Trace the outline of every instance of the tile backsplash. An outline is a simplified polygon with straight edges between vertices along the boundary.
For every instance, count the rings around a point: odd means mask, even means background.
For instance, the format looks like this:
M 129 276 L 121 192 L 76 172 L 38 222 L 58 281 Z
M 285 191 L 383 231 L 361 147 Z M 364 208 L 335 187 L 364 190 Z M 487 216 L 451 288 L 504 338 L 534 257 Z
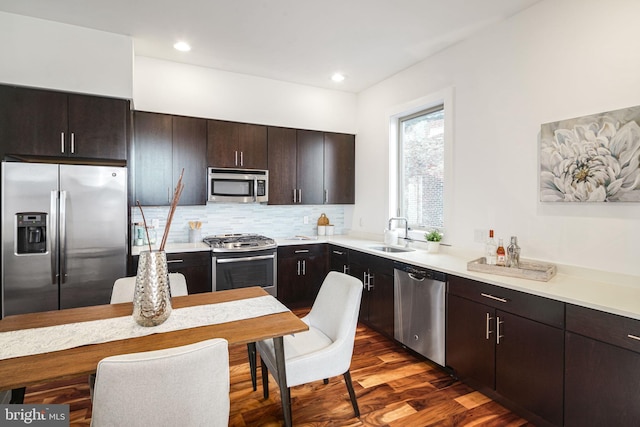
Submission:
M 210 203 L 205 206 L 178 206 L 174 214 L 166 243 L 178 243 L 189 242 L 189 221 L 198 221 L 202 222 L 201 231 L 202 237 L 218 234 L 237 233 L 255 233 L 274 238 L 286 238 L 298 235 L 313 236 L 317 235 L 317 220 L 324 212 L 335 227 L 335 234 L 344 234 L 348 232 L 345 225 L 345 210 L 350 208 L 344 205 L 318 205 L 274 206 L 259 204 Z M 157 207 L 149 206 L 142 206 L 147 224 L 151 225 L 155 218 L 159 223 L 157 233 L 158 242 L 163 235 L 168 213 L 168 206 Z M 131 212 L 131 219 L 132 223 L 142 222 L 142 216 L 138 207 L 132 207 Z M 304 223 L 304 217 L 308 217 L 308 223 Z

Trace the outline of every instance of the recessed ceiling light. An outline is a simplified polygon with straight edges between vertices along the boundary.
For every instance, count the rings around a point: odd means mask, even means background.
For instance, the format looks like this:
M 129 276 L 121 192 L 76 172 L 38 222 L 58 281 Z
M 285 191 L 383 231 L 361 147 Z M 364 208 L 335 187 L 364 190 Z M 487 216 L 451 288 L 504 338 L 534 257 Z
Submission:
M 183 52 L 187 52 L 191 50 L 191 46 L 188 43 L 182 41 L 175 43 L 173 46 L 175 49 Z
M 343 74 L 339 73 L 334 73 L 331 78 L 334 82 L 341 82 L 345 80 L 345 76 Z

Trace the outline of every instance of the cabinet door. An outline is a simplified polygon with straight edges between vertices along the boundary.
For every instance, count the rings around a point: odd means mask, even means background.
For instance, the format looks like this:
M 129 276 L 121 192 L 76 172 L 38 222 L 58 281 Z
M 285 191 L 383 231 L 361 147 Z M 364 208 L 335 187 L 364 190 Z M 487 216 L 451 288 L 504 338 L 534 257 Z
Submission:
M 330 245 L 329 248 L 329 271 L 337 271 L 343 273 L 349 273 L 349 263 L 348 250 L 345 249 L 338 246 Z
M 68 136 L 69 149 L 67 154 L 76 157 L 126 160 L 127 149 L 126 142 L 127 134 L 126 129 L 129 110 L 129 104 L 127 100 L 71 94 L 68 98 L 69 117 Z
M 261 169 L 266 170 L 268 166 L 267 139 L 267 127 L 262 125 L 246 124 L 239 124 L 238 150 L 240 154 L 240 159 L 239 167 L 249 169 Z
M 462 379 L 470 379 L 494 390 L 495 386 L 495 309 L 448 293 L 447 298 L 446 356 L 446 364 L 453 369 L 456 375 Z
M 142 112 L 134 112 L 134 138 L 135 153 L 134 157 L 135 197 L 142 205 L 160 206 L 169 204 L 171 199 L 173 186 L 172 179 L 172 119 L 170 115 Z
M 637 401 L 640 394 L 640 354 L 567 331 L 566 337 L 565 406 L 565 426 L 640 426 L 640 406 Z
M 563 425 L 563 406 L 564 334 L 562 330 L 498 310 L 495 317 L 499 323 L 497 331 L 500 335 L 496 345 L 496 391 L 519 405 L 556 425 Z
M 67 95 L 63 93 L 42 90 L 18 88 L 10 86 L 0 85 L 0 138 L 1 150 L 3 154 L 62 156 L 67 148 L 65 144 L 68 122 Z
M 182 170 L 184 170 L 183 181 L 184 189 L 179 202 L 180 205 L 206 205 L 206 182 L 205 178 L 207 169 L 206 158 L 207 131 L 206 120 L 197 118 L 174 116 L 172 122 L 172 136 L 173 190 Z
M 324 187 L 326 194 L 325 203 L 332 204 L 353 204 L 355 201 L 355 139 L 354 135 L 331 133 L 324 133 Z
M 368 319 L 368 323 L 376 329 L 390 337 L 394 337 L 394 287 L 393 270 L 383 270 L 375 267 L 375 259 L 378 257 L 372 257 L 373 264 L 369 267 L 371 273 L 370 284 L 370 289 L 365 292 L 370 293 L 370 297 Z
M 182 273 L 185 277 L 187 285 L 188 293 L 192 294 L 212 291 L 211 272 L 211 257 L 209 251 L 205 252 L 173 253 L 167 254 L 167 260 L 169 272 L 174 273 Z
M 302 130 L 297 130 L 297 186 L 302 204 L 324 204 L 324 186 L 323 182 L 324 164 L 324 137 L 322 132 Z
M 268 127 L 268 155 L 269 177 L 269 199 L 268 204 L 273 205 L 284 205 L 293 204 L 293 193 L 296 188 L 296 161 L 297 155 L 296 130 L 292 129 L 275 127 Z
M 238 123 L 215 120 L 207 120 L 207 158 L 208 166 L 221 167 L 228 167 L 233 168 L 238 167 L 239 161 L 238 143 L 239 133 L 239 128 Z
M 359 315 L 359 321 L 368 322 L 371 303 L 371 294 L 367 289 L 367 278 L 369 273 L 367 264 L 365 254 L 355 251 L 349 251 L 349 275 L 357 278 L 362 281 L 364 287 L 361 299 L 361 305 Z

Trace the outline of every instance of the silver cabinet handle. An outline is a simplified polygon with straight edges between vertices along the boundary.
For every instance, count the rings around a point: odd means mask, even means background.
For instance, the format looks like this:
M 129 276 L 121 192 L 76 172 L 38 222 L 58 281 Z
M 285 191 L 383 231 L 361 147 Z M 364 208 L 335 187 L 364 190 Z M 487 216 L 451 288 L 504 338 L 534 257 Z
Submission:
M 238 165 L 238 152 L 237 150 L 233 153 L 235 153 L 235 158 L 234 163 L 237 167 Z
M 310 251 L 307 249 L 303 249 L 305 250 L 295 250 L 295 253 L 307 253 Z
M 496 324 L 496 344 L 500 344 L 500 338 L 502 338 L 505 336 L 500 334 L 500 325 L 505 322 L 501 321 L 499 316 L 497 316 L 496 319 L 497 319 Z
M 167 264 L 176 263 L 182 263 L 185 261 L 182 259 L 177 259 L 175 260 L 167 260 Z
M 343 272 L 344 274 L 348 274 L 349 272 L 349 266 L 347 265 L 343 265 Z
M 628 338 L 640 341 L 640 337 L 635 335 L 629 334 L 627 336 Z
M 71 154 L 75 154 L 75 137 L 74 132 L 71 133 L 70 144 L 70 150 Z
M 298 189 L 298 203 L 302 203 L 302 190 L 300 189 Z
M 337 250 L 334 250 L 331 252 L 337 255 L 344 255 L 345 253 L 346 252 L 342 252 Z
M 494 332 L 490 329 L 490 321 L 494 319 L 490 315 L 490 313 L 486 313 L 486 332 L 485 336 L 486 340 L 489 340 L 490 338 L 490 334 Z
M 243 153 L 244 152 L 240 151 L 240 166 L 244 166 L 243 161 Z
M 61 153 L 64 154 L 65 152 L 65 139 L 64 132 L 61 132 Z
M 484 293 L 481 293 L 481 296 L 497 301 L 504 303 L 507 303 L 508 301 L 508 300 L 488 294 Z
M 293 202 L 294 204 L 297 203 L 297 193 L 296 189 L 293 189 Z
M 302 260 L 302 274 L 303 276 L 306 275 L 306 260 Z

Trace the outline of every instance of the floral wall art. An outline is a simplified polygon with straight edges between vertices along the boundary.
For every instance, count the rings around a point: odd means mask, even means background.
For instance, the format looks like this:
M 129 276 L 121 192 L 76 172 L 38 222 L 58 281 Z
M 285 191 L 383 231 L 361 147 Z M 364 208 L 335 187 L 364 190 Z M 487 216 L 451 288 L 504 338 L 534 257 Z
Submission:
M 640 202 L 640 106 L 619 110 L 549 123 L 541 125 L 540 144 L 540 201 L 545 202 Z

